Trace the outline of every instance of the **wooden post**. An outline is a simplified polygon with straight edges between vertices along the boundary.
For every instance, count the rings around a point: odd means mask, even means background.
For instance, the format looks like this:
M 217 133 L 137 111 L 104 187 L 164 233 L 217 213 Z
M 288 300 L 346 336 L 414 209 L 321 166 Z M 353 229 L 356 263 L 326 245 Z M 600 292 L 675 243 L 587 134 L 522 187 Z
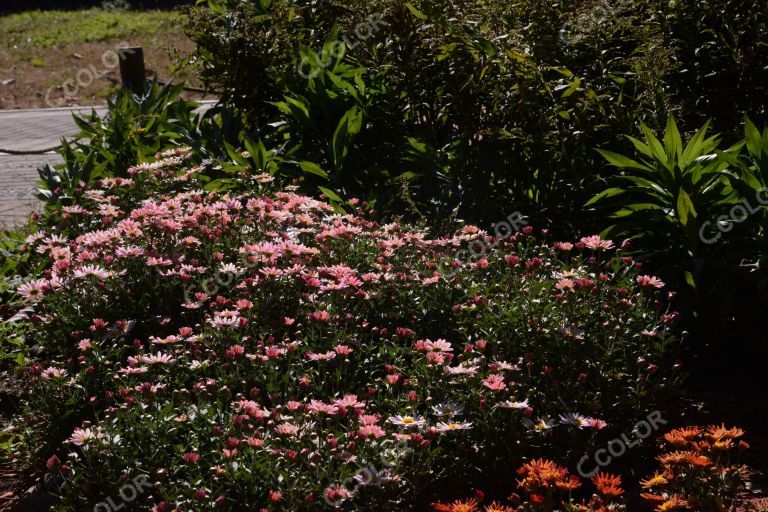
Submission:
M 145 91 L 145 69 L 143 51 L 143 47 L 123 47 L 118 49 L 118 54 L 120 62 L 120 70 L 123 88 L 127 88 L 132 90 L 134 94 L 140 95 L 144 95 Z

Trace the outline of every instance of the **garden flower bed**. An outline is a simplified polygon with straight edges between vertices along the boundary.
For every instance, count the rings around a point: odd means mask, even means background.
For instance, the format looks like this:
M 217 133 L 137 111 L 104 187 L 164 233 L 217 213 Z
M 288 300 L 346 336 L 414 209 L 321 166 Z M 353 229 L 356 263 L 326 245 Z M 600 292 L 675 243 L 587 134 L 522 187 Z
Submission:
M 24 416 L 12 427 L 19 446 L 33 460 L 47 460 L 48 485 L 62 498 L 62 510 L 84 510 L 128 501 L 136 510 L 323 510 L 422 510 L 433 501 L 464 497 L 476 489 L 509 493 L 510 474 L 535 459 L 548 458 L 575 473 L 577 461 L 654 413 L 662 415 L 681 375 L 674 357 L 679 342 L 668 331 L 676 315 L 664 308 L 663 282 L 647 275 L 612 242 L 595 237 L 550 244 L 531 228 L 499 238 L 469 226 L 449 238 L 432 239 L 416 228 L 397 223 L 380 224 L 362 214 L 340 214 L 323 202 L 277 188 L 267 175 L 241 177 L 252 182 L 254 192 L 240 195 L 204 191 L 205 177 L 188 163 L 186 150 L 175 150 L 156 162 L 131 168 L 129 178 L 103 179 L 76 204 L 61 209 L 56 231 L 31 234 L 26 249 L 47 262 L 43 275 L 18 288 L 30 304 L 22 321 L 39 353 L 25 373 L 31 382 Z M 455 259 L 458 250 L 482 246 L 486 252 L 466 263 Z

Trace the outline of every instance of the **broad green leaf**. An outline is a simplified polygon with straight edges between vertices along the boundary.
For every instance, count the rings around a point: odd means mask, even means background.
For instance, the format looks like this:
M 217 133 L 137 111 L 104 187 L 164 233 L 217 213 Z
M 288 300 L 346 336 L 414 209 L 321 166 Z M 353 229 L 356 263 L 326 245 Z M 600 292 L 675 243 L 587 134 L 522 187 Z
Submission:
M 355 106 L 345 113 L 339 122 L 332 138 L 331 145 L 331 151 L 334 165 L 338 171 L 348 151 L 348 146 L 355 135 L 360 131 L 362 124 L 362 114 L 359 108 Z
M 230 144 L 224 140 L 224 145 L 227 153 L 234 162 L 242 166 L 248 166 L 248 162 L 246 158 L 237 150 Z
M 208 183 L 203 187 L 205 191 L 215 191 L 220 189 L 225 182 L 225 180 L 219 179 L 215 180 L 213 180 Z
M 305 172 L 326 178 L 328 178 L 328 174 L 321 167 L 314 163 L 309 161 L 303 161 L 299 163 L 300 168 Z
M 683 226 L 688 226 L 689 216 L 695 218 L 697 214 L 693 204 L 688 194 L 682 189 L 680 189 L 678 194 L 677 203 L 677 207 L 678 217 Z
M 620 168 L 635 168 L 649 171 L 652 170 L 648 167 L 620 154 L 605 150 L 597 149 L 597 152 L 603 156 L 610 164 Z
M 623 194 L 627 191 L 620 188 L 609 188 L 603 191 L 596 195 L 587 202 L 584 206 L 589 206 L 601 200 Z
M 665 131 L 664 140 L 668 158 L 676 160 L 679 160 L 682 154 L 683 148 L 682 140 L 677 126 L 673 116 L 669 116 Z
M 745 117 L 745 135 L 747 148 L 750 154 L 759 158 L 763 151 L 762 140 L 760 132 L 752 122 L 749 117 Z
M 662 163 L 665 167 L 669 168 L 666 152 L 662 144 L 645 123 L 641 121 L 641 128 L 645 136 L 648 145 L 655 159 Z
M 243 141 L 246 149 L 256 164 L 256 169 L 262 171 L 266 171 L 267 162 L 269 158 L 269 154 L 261 140 L 260 139 L 257 146 L 249 138 L 245 137 Z
M 421 20 L 427 20 L 428 18 L 425 14 L 420 11 L 409 2 L 405 4 L 406 8 L 416 17 Z
M 427 144 L 424 143 L 415 138 L 409 136 L 408 140 L 409 144 L 417 151 L 421 153 L 426 153 L 428 148 Z
M 686 146 L 682 156 L 680 159 L 680 165 L 682 168 L 687 167 L 689 163 L 696 159 L 699 155 L 706 153 L 704 141 L 709 124 L 707 123 L 693 135 Z
M 331 190 L 325 187 L 319 186 L 318 185 L 318 189 L 324 194 L 332 201 L 337 202 L 342 202 L 343 200 L 338 194 Z

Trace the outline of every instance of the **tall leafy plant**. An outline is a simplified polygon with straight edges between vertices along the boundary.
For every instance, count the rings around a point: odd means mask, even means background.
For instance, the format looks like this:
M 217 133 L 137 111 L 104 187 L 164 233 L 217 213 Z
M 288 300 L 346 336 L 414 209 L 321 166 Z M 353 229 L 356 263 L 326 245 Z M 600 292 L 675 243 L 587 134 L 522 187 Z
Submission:
M 703 126 L 684 144 L 674 118 L 669 117 L 662 141 L 642 122 L 641 127 L 645 140 L 627 136 L 638 153 L 636 159 L 603 149 L 597 150 L 609 164 L 622 171 L 609 181 L 613 184 L 589 200 L 586 206 L 599 205 L 610 210 L 610 226 L 602 233 L 606 236 L 631 238 L 646 251 L 646 256 L 660 265 L 680 270 L 690 269 L 695 260 L 706 255 L 709 251 L 701 236 L 702 222 L 724 215 L 737 198 L 732 185 L 731 175 L 727 174 L 728 163 L 716 155 L 721 141 L 717 135 L 708 136 L 708 125 Z M 725 150 L 725 154 L 733 153 L 738 147 Z
M 182 84 L 161 86 L 154 80 L 148 87 L 145 94 L 137 95 L 126 89 L 120 89 L 114 100 L 108 101 L 108 113 L 104 116 L 100 116 L 94 111 L 84 116 L 73 115 L 79 130 L 76 145 L 85 160 L 92 151 L 95 167 L 110 176 L 126 177 L 128 167 L 150 160 L 155 153 L 167 148 L 180 139 L 182 130 L 189 127 L 192 121 L 192 112 L 199 104 L 181 98 Z
M 768 130 L 761 133 L 749 119 L 745 124 L 745 137 L 732 146 L 722 150 L 719 136 L 708 136 L 706 124 L 684 144 L 674 120 L 670 119 L 661 140 L 642 124 L 645 141 L 629 137 L 638 154 L 632 158 L 606 150 L 599 150 L 605 160 L 620 170 L 603 191 L 589 201 L 588 206 L 602 207 L 610 211 L 604 236 L 632 238 L 633 249 L 641 261 L 661 272 L 672 286 L 681 292 L 676 301 L 686 320 L 685 327 L 693 331 L 695 338 L 716 348 L 725 340 L 729 340 L 731 360 L 723 359 L 722 353 L 706 362 L 719 370 L 734 363 L 743 364 L 746 353 L 757 360 L 765 355 L 757 341 L 766 334 L 758 327 L 768 312 L 768 261 L 766 257 L 766 230 L 768 226 Z

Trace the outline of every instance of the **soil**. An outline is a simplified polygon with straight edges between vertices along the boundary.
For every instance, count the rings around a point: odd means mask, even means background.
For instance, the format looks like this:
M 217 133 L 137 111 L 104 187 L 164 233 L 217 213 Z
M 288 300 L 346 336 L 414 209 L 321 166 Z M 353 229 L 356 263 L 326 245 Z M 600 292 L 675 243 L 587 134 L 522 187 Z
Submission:
M 0 109 L 50 108 L 83 105 L 105 105 L 107 98 L 111 97 L 120 85 L 120 72 L 115 50 L 120 44 L 113 42 L 92 42 L 69 45 L 64 48 L 36 49 L 0 49 Z M 145 64 L 148 77 L 156 77 L 162 81 L 184 82 L 190 86 L 203 87 L 194 77 L 194 71 L 188 67 L 178 68 L 179 63 L 194 50 L 194 43 L 182 34 L 160 34 L 143 43 Z M 213 96 L 196 92 L 185 92 L 185 98 L 195 100 L 209 98 Z

